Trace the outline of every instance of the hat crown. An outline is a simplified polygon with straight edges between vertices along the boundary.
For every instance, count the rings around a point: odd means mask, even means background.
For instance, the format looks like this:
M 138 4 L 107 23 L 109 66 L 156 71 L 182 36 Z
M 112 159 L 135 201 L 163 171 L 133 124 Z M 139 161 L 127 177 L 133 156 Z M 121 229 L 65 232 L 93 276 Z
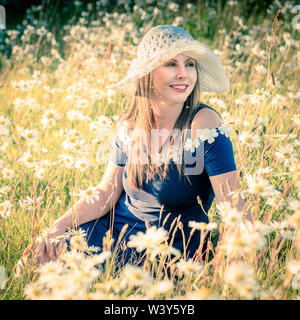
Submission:
M 196 40 L 186 31 L 180 27 L 167 25 L 159 25 L 151 29 L 146 33 L 138 46 L 136 58 L 132 60 L 130 67 L 125 78 L 117 83 L 107 88 L 115 88 L 131 95 L 135 95 L 137 87 L 137 80 L 140 79 L 151 72 L 166 61 L 177 56 L 178 54 L 183 53 L 192 58 L 197 62 L 198 68 L 197 67 L 199 89 L 202 91 L 215 92 L 221 92 L 229 89 L 229 81 L 227 77 L 223 66 L 219 57 L 207 47 Z
M 179 27 L 174 26 L 160 25 L 162 26 L 157 26 L 149 30 L 144 36 L 138 47 L 137 52 L 137 57 L 146 60 L 152 57 L 157 55 L 161 52 L 167 50 L 172 47 L 173 47 L 176 42 L 180 40 L 190 40 L 188 41 L 194 40 L 192 36 L 187 32 L 183 29 Z

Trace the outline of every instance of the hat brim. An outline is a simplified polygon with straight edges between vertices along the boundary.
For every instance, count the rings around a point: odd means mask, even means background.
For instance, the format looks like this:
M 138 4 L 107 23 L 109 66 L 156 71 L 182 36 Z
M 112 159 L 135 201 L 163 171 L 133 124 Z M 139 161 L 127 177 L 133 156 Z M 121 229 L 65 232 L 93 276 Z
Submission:
M 143 61 L 141 65 L 137 65 L 137 59 L 134 60 L 126 76 L 120 81 L 114 84 L 107 86 L 107 89 L 114 89 L 130 95 L 135 95 L 136 93 L 137 80 L 149 73 L 166 61 L 173 58 L 180 53 L 187 55 L 196 60 L 199 67 L 198 77 L 199 77 L 198 81 L 201 91 L 216 92 L 223 92 L 229 89 L 230 85 L 223 66 L 219 57 L 212 51 L 204 45 L 195 40 L 184 41 L 184 45 L 180 45 L 180 42 L 173 48 L 172 53 L 168 52 L 163 52 L 157 57 L 152 57 L 151 61 Z

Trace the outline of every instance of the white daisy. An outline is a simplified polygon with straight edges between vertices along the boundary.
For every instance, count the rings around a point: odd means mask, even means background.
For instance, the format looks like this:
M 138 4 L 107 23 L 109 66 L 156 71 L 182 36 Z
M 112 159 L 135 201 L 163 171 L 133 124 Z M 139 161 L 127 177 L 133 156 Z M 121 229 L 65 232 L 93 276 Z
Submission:
M 84 157 L 80 157 L 75 160 L 75 168 L 79 169 L 80 171 L 84 171 L 91 168 L 92 164 L 90 160 L 88 158 Z
M 220 132 L 220 133 L 224 135 L 228 138 L 230 136 L 230 132 L 224 124 L 223 124 L 218 128 Z
M 12 121 L 8 118 L 4 116 L 1 116 L 0 114 L 0 128 L 3 127 L 8 127 L 11 122 Z
M 44 127 L 48 126 L 49 127 L 50 127 L 56 124 L 57 121 L 61 119 L 61 115 L 58 112 L 51 108 L 52 109 L 49 109 L 43 114 L 42 119 L 41 121 Z
M 277 195 L 277 192 L 274 186 L 270 184 L 268 180 L 264 179 L 261 177 L 246 175 L 245 177 L 247 181 L 248 185 L 248 192 L 262 196 L 272 196 Z
M 155 249 L 168 239 L 168 234 L 166 230 L 162 228 L 158 228 L 155 226 L 150 227 L 152 228 L 147 229 L 145 233 L 144 233 L 140 231 L 135 235 L 131 235 L 127 244 L 128 247 L 135 247 L 138 252 L 140 252 L 146 249 L 151 251 Z
M 253 147 L 259 147 L 260 145 L 260 137 L 257 135 L 250 133 L 252 132 L 246 131 L 244 131 L 239 134 L 239 138 L 243 145 L 244 144 Z
M 66 154 L 60 154 L 59 157 L 61 160 L 60 160 L 66 168 L 73 168 L 75 163 L 75 161 L 73 157 L 73 156 Z
M 40 180 L 42 180 L 45 176 L 45 169 L 42 167 L 37 167 L 36 170 L 35 176 Z
M 23 163 L 23 164 L 29 168 L 31 168 L 35 167 L 36 163 L 36 160 L 33 156 L 30 151 L 28 151 L 23 154 L 23 155 L 18 161 Z
M 230 202 L 220 202 L 217 206 L 218 210 L 219 210 L 222 221 L 224 223 L 227 225 L 236 225 L 240 224 L 243 220 L 243 216 L 244 216 L 243 212 L 242 212 L 238 210 L 234 207 L 232 207 Z
M 3 178 L 11 180 L 14 176 L 14 171 L 12 169 L 4 168 L 3 168 L 1 172 L 2 174 L 2 176 Z
M 210 144 L 214 142 L 216 137 L 218 136 L 218 132 L 217 132 L 216 128 L 211 128 L 213 129 L 204 128 L 206 129 L 197 129 L 197 137 L 199 137 L 199 139 L 205 142 L 206 141 Z M 198 130 L 200 134 L 198 136 Z
M 79 194 L 79 196 L 85 199 L 88 204 L 90 204 L 94 203 L 94 202 L 99 200 L 100 191 L 97 188 L 97 187 L 90 185 L 87 189 L 83 190 L 80 189 Z
M 8 217 L 11 213 L 11 209 L 12 205 L 10 201 L 8 200 L 3 201 L 5 202 L 0 203 L 0 217 L 4 218 Z
M 134 286 L 144 286 L 148 287 L 150 285 L 155 281 L 149 272 L 138 267 L 132 265 L 126 264 L 120 276 L 120 278 L 124 281 L 129 285 Z
M 179 275 L 186 274 L 199 273 L 203 271 L 203 265 L 198 262 L 197 262 L 190 258 L 191 259 L 186 260 L 182 259 L 177 263 L 176 262 L 176 267 L 179 273 Z
M 24 139 L 29 140 L 36 140 L 38 137 L 38 131 L 36 130 L 31 130 L 26 128 L 26 129 L 23 130 L 23 132 L 21 132 L 21 135 Z
M 195 152 L 196 148 L 198 148 L 200 144 L 200 143 L 199 139 L 192 139 L 190 138 L 186 140 L 184 145 L 184 149 L 188 151 L 190 150 L 191 152 Z

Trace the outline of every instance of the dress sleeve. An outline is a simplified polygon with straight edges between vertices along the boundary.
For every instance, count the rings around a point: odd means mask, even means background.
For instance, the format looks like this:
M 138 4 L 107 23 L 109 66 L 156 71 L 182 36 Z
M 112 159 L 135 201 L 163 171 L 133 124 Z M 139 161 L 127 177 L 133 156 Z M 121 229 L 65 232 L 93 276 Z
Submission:
M 236 166 L 233 152 L 232 143 L 229 136 L 230 134 L 227 128 L 223 125 L 219 127 L 214 129 L 207 129 L 205 136 L 204 143 L 204 167 L 208 175 L 208 176 L 212 176 L 236 170 Z
M 127 156 L 126 151 L 124 145 L 126 141 L 124 140 L 125 138 L 123 128 L 119 128 L 119 129 L 113 140 L 111 144 L 111 150 L 110 161 L 119 166 L 124 167 L 127 161 Z

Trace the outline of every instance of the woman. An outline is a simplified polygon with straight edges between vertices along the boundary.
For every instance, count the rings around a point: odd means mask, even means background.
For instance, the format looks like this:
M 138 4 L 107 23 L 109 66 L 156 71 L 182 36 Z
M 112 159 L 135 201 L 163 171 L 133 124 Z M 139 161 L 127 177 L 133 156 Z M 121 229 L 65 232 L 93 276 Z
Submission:
M 231 143 L 228 132 L 221 122 L 221 117 L 210 107 L 199 102 L 200 91 L 209 91 L 220 92 L 229 89 L 229 83 L 220 60 L 213 52 L 197 41 L 184 29 L 173 26 L 156 26 L 148 31 L 138 46 L 137 53 L 125 78 L 111 87 L 128 94 L 129 107 L 121 117 L 122 121 L 112 149 L 111 157 L 98 188 L 99 192 L 99 200 L 91 204 L 82 199 L 54 223 L 47 235 L 39 239 L 38 264 L 54 259 L 63 242 L 55 249 L 51 243 L 50 239 L 64 234 L 68 228 L 78 226 L 86 231 L 88 244 L 103 247 L 102 238 L 110 228 L 115 245 L 124 225 L 129 225 L 123 237 L 125 246 L 120 246 L 120 255 L 127 261 L 140 253 L 127 245 L 131 236 L 152 226 L 162 227 L 169 232 L 169 242 L 187 258 L 194 258 L 200 245 L 200 232 L 191 228 L 190 221 L 209 223 L 207 213 L 215 196 L 218 202 L 232 201 L 230 193 L 238 189 L 237 173 Z M 240 197 L 235 205 L 240 211 L 244 207 L 244 203 Z M 248 213 L 245 218 L 253 220 Z

